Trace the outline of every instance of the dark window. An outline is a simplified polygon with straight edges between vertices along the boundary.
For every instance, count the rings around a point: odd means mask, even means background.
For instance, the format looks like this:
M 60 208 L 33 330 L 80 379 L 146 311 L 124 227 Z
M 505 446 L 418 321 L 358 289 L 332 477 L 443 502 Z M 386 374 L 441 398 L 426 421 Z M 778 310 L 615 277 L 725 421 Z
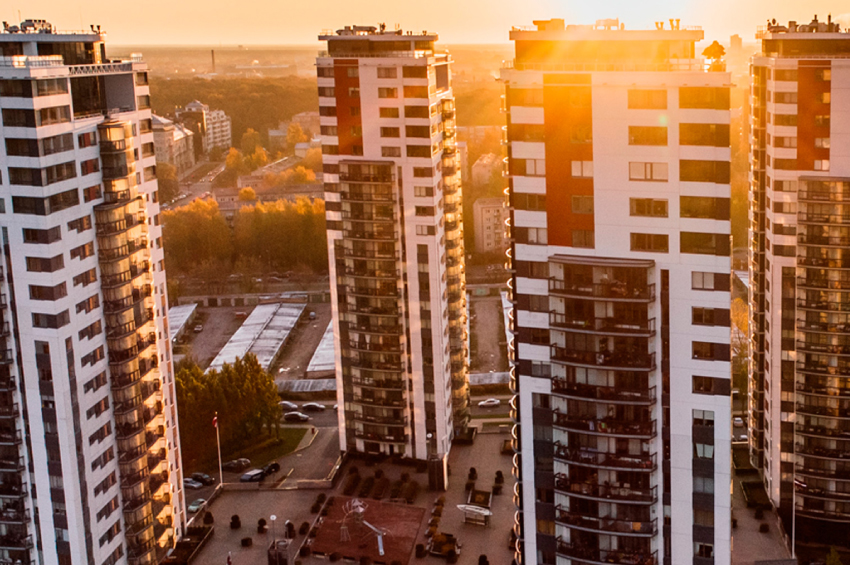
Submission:
M 92 229 L 92 222 L 90 216 L 84 216 L 82 217 L 68 222 L 68 229 L 79 232 L 88 231 L 86 230 Z
M 730 309 L 696 307 L 692 307 L 692 321 L 693 325 L 730 327 Z
M 86 133 L 78 134 L 78 142 L 80 149 L 96 145 L 97 143 L 97 136 L 96 132 L 90 132 Z
M 26 257 L 27 270 L 33 272 L 54 272 L 63 268 L 64 266 L 64 256 L 61 254 L 51 258 L 33 257 Z
M 429 126 L 406 126 L 406 137 L 429 138 L 431 137 L 430 128 Z
M 730 236 L 727 234 L 719 234 L 695 232 L 680 232 L 680 252 L 684 253 L 714 255 L 719 256 L 729 256 L 731 252 Z
M 381 127 L 380 132 L 382 137 L 392 138 L 396 138 L 400 137 L 400 128 L 396 127 Z
M 666 253 L 669 249 L 669 238 L 667 234 L 652 234 L 630 233 L 632 251 L 662 252 Z
M 408 157 L 429 158 L 431 157 L 431 147 L 426 145 L 419 145 L 415 146 L 407 146 L 406 151 Z
M 33 326 L 39 328 L 57 329 L 69 324 L 70 322 L 69 310 L 65 310 L 56 315 L 35 313 L 32 314 Z
M 400 115 L 399 108 L 395 107 L 382 107 L 379 111 L 379 117 L 384 118 L 398 118 Z
M 429 108 L 428 106 L 420 105 L 415 106 L 405 106 L 404 111 L 405 118 L 430 118 Z M 392 117 L 398 117 L 398 109 L 394 108 L 396 111 L 396 115 Z
M 423 66 L 403 66 L 403 78 L 428 78 L 428 70 L 426 66 L 422 65 Z
M 660 146 L 667 145 L 667 128 L 660 126 L 629 126 L 629 145 L 645 145 Z
M 75 162 L 66 162 L 41 169 L 29 168 L 9 167 L 9 184 L 28 186 L 47 186 L 51 184 L 75 178 L 77 177 Z
M 692 358 L 698 360 L 709 360 L 730 361 L 730 345 L 728 344 L 694 341 L 692 344 Z
M 433 177 L 434 172 L 432 167 L 414 167 L 413 172 L 415 177 L 420 178 L 424 178 Z
M 729 273 L 718 273 L 693 271 L 692 274 L 692 290 L 722 291 L 729 291 L 731 287 L 731 278 Z
M 61 240 L 61 228 L 58 226 L 48 229 L 35 229 L 23 228 L 23 237 L 24 243 L 47 244 Z
M 730 92 L 729 88 L 719 87 L 679 87 L 679 107 L 685 109 L 709 109 L 730 110 Z
M 692 391 L 696 394 L 702 394 L 728 396 L 731 392 L 731 383 L 730 379 L 725 379 L 703 376 L 692 376 Z
M 540 211 L 546 211 L 546 199 L 545 195 L 528 194 L 520 193 L 513 193 L 513 207 L 519 210 Z
M 725 161 L 680 160 L 680 181 L 685 182 L 706 182 L 722 184 L 729 184 L 730 180 L 730 161 Z
M 96 274 L 96 269 L 91 269 L 72 278 L 74 286 L 82 285 L 85 286 L 92 283 L 96 282 L 97 279 Z
M 79 204 L 79 193 L 77 189 L 73 189 L 45 198 L 21 197 L 13 196 L 13 208 L 15 213 L 21 214 L 42 215 L 42 216 L 51 214 Z
M 679 128 L 679 141 L 680 145 L 710 146 L 719 147 L 730 147 L 730 126 L 727 124 L 710 124 L 680 123 Z
M 99 171 L 99 160 L 96 158 L 80 162 L 80 172 L 81 176 L 95 173 Z
M 319 106 L 319 112 L 320 116 L 331 117 L 335 117 L 337 114 L 337 110 L 336 106 Z
M 67 296 L 67 290 L 66 283 L 63 282 L 55 286 L 51 286 L 29 285 L 30 298 L 34 300 L 54 301 Z
M 628 109 L 667 109 L 667 90 L 628 90 Z
M 595 244 L 595 234 L 593 230 L 571 230 L 572 247 L 583 248 L 594 248 Z
M 405 98 L 428 98 L 429 94 L 429 88 L 426 86 L 419 86 L 405 85 L 403 89 Z
M 696 218 L 730 221 L 730 198 L 680 196 L 680 217 L 687 218 Z
M 637 216 L 660 217 L 668 217 L 668 201 L 661 199 L 637 198 L 630 198 L 630 216 Z

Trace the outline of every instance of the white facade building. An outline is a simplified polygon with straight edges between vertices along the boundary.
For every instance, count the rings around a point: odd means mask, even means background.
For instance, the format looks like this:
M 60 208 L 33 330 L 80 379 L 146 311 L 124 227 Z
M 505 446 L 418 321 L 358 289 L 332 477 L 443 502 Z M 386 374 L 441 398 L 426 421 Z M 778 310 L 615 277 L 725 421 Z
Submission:
M 163 162 L 173 165 L 177 170 L 178 175 L 182 175 L 191 169 L 195 164 L 193 132 L 181 124 L 177 124 L 161 116 L 152 115 L 155 149 L 157 162 Z
M 730 564 L 730 211 L 729 74 L 706 71 L 693 50 L 703 31 L 689 29 L 623 30 L 615 19 L 592 26 L 565 26 L 564 20 L 538 21 L 536 30 L 512 30 L 517 58 L 501 72 L 506 91 L 511 217 L 512 359 L 515 465 L 520 505 L 516 516 L 517 560 L 524 564 L 587 563 Z
M 118 62 L 105 59 L 104 35 L 97 33 L 59 33 L 42 20 L 20 32 L 13 28 L 0 33 L 0 104 L 2 115 L 0 154 L 3 254 L 0 386 L 0 503 L 3 509 L 0 531 L 0 562 L 58 564 L 156 563 L 183 532 L 185 517 L 163 261 L 147 68 L 138 57 Z
M 760 469 L 769 498 L 779 512 L 790 535 L 795 530 L 798 542 L 850 546 L 850 434 L 846 425 L 850 414 L 850 325 L 848 283 L 850 233 L 847 204 L 850 195 L 850 33 L 840 31 L 839 25 L 815 20 L 808 24 L 771 25 L 760 32 L 761 50 L 752 59 L 751 137 L 750 170 L 750 317 L 749 430 L 751 462 Z
M 207 153 L 214 148 L 219 148 L 227 151 L 232 145 L 232 136 L 231 119 L 221 110 L 210 110 L 209 106 L 197 100 L 188 103 L 184 108 L 175 110 L 176 118 L 193 131 L 197 137 L 195 142 L 196 156 Z
M 434 50 L 437 35 L 379 31 L 374 28 L 350 27 L 320 38 L 329 48 L 317 60 L 330 264 L 339 406 L 340 444 L 343 451 L 392 454 L 434 462 L 432 480 L 436 485 L 444 481 L 444 466 L 454 432 L 466 429 L 468 410 L 461 193 L 455 138 L 454 100 L 450 82 L 450 57 Z

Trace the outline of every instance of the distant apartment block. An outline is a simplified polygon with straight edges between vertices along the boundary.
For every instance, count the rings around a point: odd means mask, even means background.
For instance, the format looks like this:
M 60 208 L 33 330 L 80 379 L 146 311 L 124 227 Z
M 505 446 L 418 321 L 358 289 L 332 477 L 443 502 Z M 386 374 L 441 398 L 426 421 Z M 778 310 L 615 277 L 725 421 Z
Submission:
M 456 142 L 454 97 L 451 87 L 451 57 L 436 50 L 437 34 L 403 32 L 356 26 L 319 36 L 328 45 L 317 61 L 334 328 L 338 400 L 340 408 L 340 448 L 345 451 L 392 454 L 431 462 L 433 485 L 445 480 L 445 465 L 455 432 L 464 432 L 468 423 L 467 338 L 465 326 L 465 289 L 460 176 Z
M 214 148 L 228 150 L 232 145 L 231 119 L 221 110 L 210 110 L 209 106 L 196 100 L 181 109 L 177 109 L 175 113 L 177 121 L 181 122 L 195 133 L 195 154 L 197 158 L 208 153 Z
M 0 211 L 4 246 L 0 292 L 0 564 L 157 564 L 184 532 L 186 519 L 167 309 L 167 297 L 147 66 L 137 54 L 126 60 L 106 60 L 105 35 L 98 31 L 61 33 L 41 19 L 0 30 L 0 139 Z
M 478 198 L 473 205 L 473 220 L 475 248 L 476 253 L 496 253 L 503 252 L 507 246 L 507 240 L 505 236 L 506 222 L 509 217 L 509 212 L 505 205 L 505 198 Z
M 749 222 L 750 236 L 749 300 L 750 304 L 749 437 L 752 463 L 760 469 L 769 498 L 778 509 L 788 533 L 796 529 L 797 541 L 850 546 L 850 365 L 850 259 L 850 35 L 832 21 L 803 23 L 773 24 L 759 30 L 760 50 L 752 59 Z
M 480 156 L 471 167 L 471 181 L 473 186 L 480 187 L 489 184 L 494 175 L 500 175 L 502 170 L 503 163 L 501 157 L 492 153 L 487 153 Z
M 176 167 L 178 175 L 182 175 L 194 167 L 195 163 L 193 132 L 181 124 L 177 123 L 160 116 L 152 115 L 152 119 L 156 157 L 157 162 L 162 162 L 170 164 Z
M 515 518 L 517 561 L 522 564 L 729 565 L 731 558 L 730 259 L 730 75 L 724 72 L 708 72 L 694 45 L 704 37 L 701 29 L 660 26 L 650 30 L 629 30 L 613 19 L 591 25 L 566 25 L 563 20 L 535 21 L 536 29 L 512 29 L 515 57 L 500 73 L 505 86 L 510 216 L 511 373 L 514 459 L 518 508 Z

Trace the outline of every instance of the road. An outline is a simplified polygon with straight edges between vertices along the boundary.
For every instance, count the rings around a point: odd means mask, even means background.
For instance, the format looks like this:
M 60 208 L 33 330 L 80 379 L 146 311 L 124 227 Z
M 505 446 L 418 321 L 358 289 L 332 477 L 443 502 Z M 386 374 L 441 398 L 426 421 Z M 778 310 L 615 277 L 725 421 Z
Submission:
M 308 320 L 306 315 L 291 333 L 287 343 L 278 360 L 271 368 L 271 373 L 277 382 L 288 380 L 303 379 L 312 357 L 318 346 L 331 319 L 332 313 L 330 303 L 310 303 L 306 308 L 316 313 L 316 320 Z
M 176 199 L 166 207 L 171 208 L 186 205 L 202 194 L 212 191 L 212 184 L 215 177 L 224 170 L 225 166 L 223 162 L 201 178 L 196 180 L 192 180 L 192 175 L 188 175 L 190 180 L 181 180 L 179 190 L 179 194 L 185 196 Z

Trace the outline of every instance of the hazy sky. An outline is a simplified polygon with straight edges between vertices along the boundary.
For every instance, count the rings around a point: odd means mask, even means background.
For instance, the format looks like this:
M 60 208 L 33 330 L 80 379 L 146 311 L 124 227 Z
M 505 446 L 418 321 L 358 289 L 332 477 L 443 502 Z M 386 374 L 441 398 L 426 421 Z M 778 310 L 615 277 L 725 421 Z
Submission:
M 25 18 L 47 19 L 62 30 L 88 28 L 89 24 L 100 24 L 108 34 L 108 40 L 116 44 L 312 44 L 322 29 L 337 29 L 347 24 L 372 25 L 385 21 L 391 29 L 398 23 L 403 29 L 436 31 L 445 43 L 483 43 L 506 42 L 511 25 L 531 25 L 532 20 L 559 17 L 573 23 L 592 23 L 597 19 L 619 17 L 629 29 L 653 27 L 653 21 L 679 17 L 684 25 L 702 25 L 707 39 L 727 41 L 730 34 L 739 33 L 745 41 L 753 41 L 755 28 L 771 17 L 785 23 L 790 19 L 808 23 L 815 13 L 824 21 L 829 13 L 850 25 L 850 7 L 846 0 L 642 0 L 368 0 L 145 0 L 139 3 L 118 2 L 114 0 L 3 0 L 0 6 L 0 19 L 19 23 L 18 11 Z

